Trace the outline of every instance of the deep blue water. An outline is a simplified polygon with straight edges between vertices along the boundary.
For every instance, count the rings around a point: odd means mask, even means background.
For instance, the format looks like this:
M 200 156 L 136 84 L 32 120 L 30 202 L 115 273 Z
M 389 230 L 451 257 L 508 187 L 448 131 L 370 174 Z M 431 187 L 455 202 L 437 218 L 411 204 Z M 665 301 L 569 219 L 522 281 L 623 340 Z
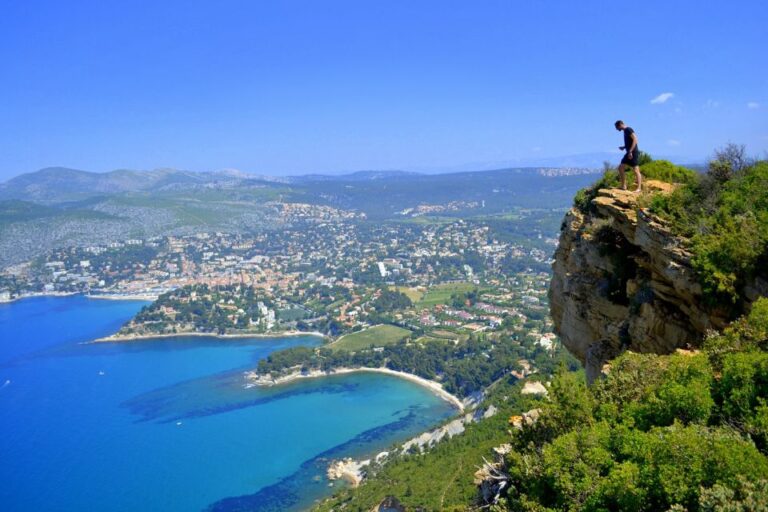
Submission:
M 296 345 L 317 345 L 320 341 L 314 337 L 222 340 L 207 338 L 184 338 L 101 344 L 82 343 L 114 332 L 145 303 L 137 301 L 104 301 L 75 296 L 60 298 L 34 298 L 0 306 L 0 506 L 3 511 L 112 511 L 279 510 L 302 509 L 331 491 L 324 474 L 329 458 L 369 455 L 436 425 L 454 412 L 449 405 L 424 388 L 396 377 L 363 373 L 308 380 L 268 389 L 243 387 L 242 372 L 273 351 Z

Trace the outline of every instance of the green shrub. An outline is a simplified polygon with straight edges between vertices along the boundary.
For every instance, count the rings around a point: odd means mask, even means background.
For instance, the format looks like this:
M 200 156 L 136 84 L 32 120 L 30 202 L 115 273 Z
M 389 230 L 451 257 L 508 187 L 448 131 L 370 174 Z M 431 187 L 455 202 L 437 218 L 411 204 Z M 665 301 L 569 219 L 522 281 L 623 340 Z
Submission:
M 736 305 L 740 299 L 740 291 L 748 279 L 755 274 L 757 260 L 765 253 L 768 233 L 760 224 L 754 213 L 734 214 L 724 211 L 705 223 L 707 230 L 703 233 L 695 235 L 692 240 L 693 255 L 692 264 L 698 275 L 705 295 L 711 298 L 710 303 L 717 304 Z
M 768 368 L 768 353 L 755 351 L 730 354 L 724 358 L 721 379 L 717 388 L 722 414 L 734 423 L 740 425 L 743 430 L 757 438 L 758 443 L 764 446 L 768 432 L 766 428 L 768 421 Z
M 699 188 L 695 185 L 682 186 L 669 193 L 656 193 L 648 200 L 650 210 L 667 222 L 676 234 L 689 238 L 699 232 L 700 205 Z
M 646 165 L 654 161 L 650 154 L 643 151 L 640 151 L 638 158 L 638 163 L 641 167 Z
M 748 314 L 745 328 L 749 330 L 749 336 L 755 339 L 765 339 L 768 335 L 768 297 L 761 297 L 753 303 L 750 313 Z
M 669 427 L 657 427 L 648 432 L 632 430 L 617 439 L 619 457 L 635 462 L 642 468 L 640 485 L 648 491 L 646 510 L 664 510 L 675 504 L 680 504 L 692 511 L 697 509 L 699 495 L 702 487 L 709 488 L 716 484 L 731 486 L 738 485 L 740 476 L 752 480 L 768 476 L 768 460 L 758 452 L 754 446 L 729 429 L 692 426 L 684 427 L 678 424 Z
M 644 179 L 652 179 L 672 183 L 681 183 L 679 184 L 693 183 L 697 180 L 698 174 L 694 171 L 681 166 L 676 165 L 666 160 L 655 160 L 641 166 L 641 173 Z
M 561 509 L 577 507 L 584 504 L 585 500 L 594 494 L 602 479 L 615 464 L 611 450 L 611 428 L 606 422 L 587 428 L 579 429 L 559 437 L 543 449 L 544 476 L 548 488 L 557 499 L 552 504 Z
M 768 309 L 768 298 L 760 298 L 752 304 L 752 309 L 748 315 L 733 322 L 720 334 L 708 337 L 705 341 L 704 347 L 709 356 L 710 361 L 716 371 L 722 371 L 724 357 L 728 354 L 743 351 L 748 351 L 768 348 Z
M 702 490 L 699 500 L 699 507 L 702 512 L 766 512 L 768 508 L 768 480 L 759 480 L 754 483 L 742 478 L 734 489 L 717 483 L 711 488 Z
M 670 226 L 676 234 L 689 238 L 690 249 L 693 254 L 692 265 L 698 276 L 704 293 L 710 300 L 710 305 L 723 307 L 733 315 L 741 310 L 743 300 L 742 291 L 745 284 L 757 274 L 766 272 L 768 264 L 768 162 L 762 161 L 744 169 L 723 183 L 715 183 L 698 177 L 668 195 L 658 194 L 651 199 L 650 208 L 655 214 L 669 222 Z
M 706 423 L 711 414 L 714 404 L 710 391 L 712 383 L 712 371 L 706 354 L 658 356 L 649 354 L 626 353 L 613 361 L 610 374 L 602 381 L 596 384 L 594 393 L 599 404 L 597 417 L 611 421 L 619 421 L 644 430 L 657 426 L 671 425 L 675 420 L 685 423 Z
M 645 510 L 648 492 L 642 484 L 642 468 L 633 461 L 625 461 L 613 465 L 607 475 L 599 481 L 594 493 L 586 499 L 585 510 L 618 510 L 632 512 Z
M 678 423 L 664 427 L 655 427 L 647 432 L 605 422 L 601 422 L 576 429 L 553 440 L 538 451 L 522 454 L 510 453 L 507 458 L 512 487 L 508 497 L 511 510 L 549 510 L 594 511 L 616 510 L 647 511 L 666 510 L 676 505 L 691 511 L 699 510 L 699 502 L 706 489 L 736 488 L 744 482 L 768 478 L 768 460 L 750 443 L 728 428 L 709 428 L 699 425 L 684 426 Z
M 593 423 L 594 398 L 587 388 L 583 373 L 570 372 L 561 367 L 553 380 L 549 390 L 549 401 L 541 405 L 540 419 L 532 426 L 524 429 L 516 434 L 514 440 L 517 447 L 523 449 L 530 444 L 540 446 L 565 433 L 569 432 L 579 425 L 587 425 Z

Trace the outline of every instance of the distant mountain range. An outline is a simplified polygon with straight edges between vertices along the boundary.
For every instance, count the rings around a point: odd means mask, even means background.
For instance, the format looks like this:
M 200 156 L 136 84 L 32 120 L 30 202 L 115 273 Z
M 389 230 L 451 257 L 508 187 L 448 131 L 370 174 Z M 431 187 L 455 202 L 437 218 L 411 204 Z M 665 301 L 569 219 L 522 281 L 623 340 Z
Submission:
M 229 171 L 202 173 L 171 169 L 162 169 L 150 171 L 116 170 L 104 173 L 97 173 L 61 167 L 52 167 L 15 177 L 0 185 L 0 199 L 19 199 L 51 203 L 79 200 L 98 195 L 112 195 L 129 192 L 153 191 L 157 192 L 167 190 L 189 188 L 212 183 L 252 179 L 248 174 L 246 179 L 242 174 Z
M 167 169 L 148 171 L 118 170 L 100 173 L 64 168 L 49 168 L 16 177 L 0 185 L 0 267 L 25 260 L 56 247 L 96 245 L 124 239 L 212 231 L 244 233 L 278 229 L 292 221 L 283 215 L 283 203 L 299 203 L 362 213 L 370 221 L 426 221 L 430 216 L 453 217 L 483 217 L 512 215 L 521 208 L 563 209 L 568 206 L 575 191 L 595 180 L 594 169 L 534 167 L 434 174 L 399 171 L 361 171 L 337 176 L 319 175 L 273 177 L 250 174 L 235 170 L 201 172 Z
M 299 185 L 316 182 L 353 182 L 390 181 L 395 180 L 406 181 L 426 176 L 422 173 L 394 170 L 369 170 L 337 175 L 313 174 L 298 176 L 276 177 L 252 174 L 232 169 L 209 172 L 196 172 L 172 169 L 161 169 L 149 171 L 117 170 L 99 173 L 61 167 L 50 167 L 34 172 L 20 175 L 0 184 L 0 200 L 16 199 L 51 204 L 79 201 L 93 197 L 142 192 L 157 193 L 205 188 L 219 188 L 223 189 L 247 186 Z M 562 171 L 557 168 L 532 168 L 496 169 L 482 172 L 504 172 L 514 174 L 539 174 L 549 176 L 564 174 L 588 174 L 593 171 L 587 167 Z M 462 171 L 437 174 L 446 175 L 466 174 Z M 478 174 L 478 180 L 483 178 Z

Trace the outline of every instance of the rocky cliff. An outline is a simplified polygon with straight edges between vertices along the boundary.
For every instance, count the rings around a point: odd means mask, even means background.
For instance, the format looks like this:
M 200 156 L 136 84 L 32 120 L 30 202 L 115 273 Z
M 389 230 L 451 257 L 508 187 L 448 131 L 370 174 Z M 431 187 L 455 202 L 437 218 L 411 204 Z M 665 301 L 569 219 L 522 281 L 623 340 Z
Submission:
M 625 350 L 666 354 L 678 349 L 698 346 L 708 330 L 723 328 L 727 322 L 726 314 L 708 304 L 691 266 L 691 253 L 686 250 L 686 241 L 673 235 L 663 222 L 638 205 L 639 195 L 616 189 L 600 189 L 585 212 L 574 207 L 565 216 L 556 253 L 549 295 L 551 312 L 556 329 L 566 347 L 583 362 L 590 382 L 599 374 L 606 362 Z M 745 295 L 753 300 L 768 290 L 764 289 L 768 283 L 760 282 L 745 290 Z M 648 191 L 668 192 L 674 185 L 649 180 L 646 185 Z

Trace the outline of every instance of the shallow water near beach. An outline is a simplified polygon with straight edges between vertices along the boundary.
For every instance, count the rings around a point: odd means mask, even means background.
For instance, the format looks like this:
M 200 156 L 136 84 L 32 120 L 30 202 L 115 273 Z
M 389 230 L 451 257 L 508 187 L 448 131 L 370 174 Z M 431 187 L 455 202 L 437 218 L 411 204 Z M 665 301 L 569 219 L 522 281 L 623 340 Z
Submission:
M 0 502 L 4 511 L 50 510 L 65 511 L 100 510 L 122 511 L 257 510 L 301 510 L 332 491 L 324 477 L 329 458 L 368 456 L 435 426 L 455 412 L 450 405 L 420 385 L 389 375 L 363 373 L 304 380 L 272 388 L 243 388 L 243 372 L 273 351 L 292 346 L 319 344 L 319 338 L 305 337 L 248 339 L 180 338 L 86 345 L 82 343 L 114 332 L 146 302 L 93 300 L 75 296 L 28 299 L 0 306 Z

